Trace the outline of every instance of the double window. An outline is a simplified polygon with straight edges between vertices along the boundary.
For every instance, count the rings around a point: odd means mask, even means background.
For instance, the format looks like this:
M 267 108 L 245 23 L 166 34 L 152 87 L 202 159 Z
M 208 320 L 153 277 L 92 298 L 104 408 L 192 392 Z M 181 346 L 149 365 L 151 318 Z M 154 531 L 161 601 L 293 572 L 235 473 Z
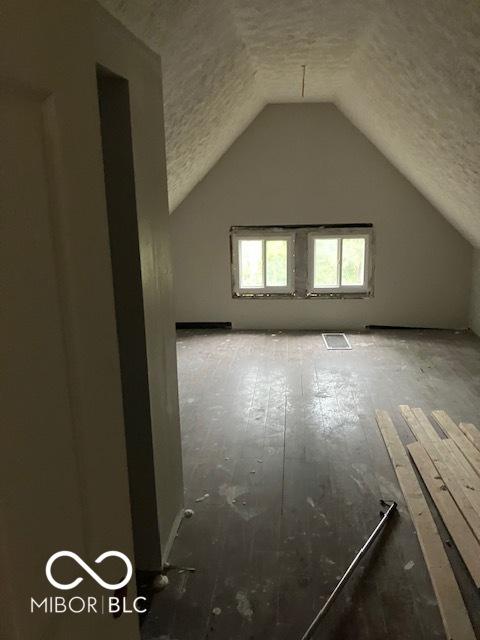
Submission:
M 293 297 L 365 297 L 373 294 L 373 230 L 370 224 L 357 227 L 344 227 L 330 226 L 324 227 L 251 228 L 234 227 L 231 231 L 233 296 L 238 297 L 288 296 Z

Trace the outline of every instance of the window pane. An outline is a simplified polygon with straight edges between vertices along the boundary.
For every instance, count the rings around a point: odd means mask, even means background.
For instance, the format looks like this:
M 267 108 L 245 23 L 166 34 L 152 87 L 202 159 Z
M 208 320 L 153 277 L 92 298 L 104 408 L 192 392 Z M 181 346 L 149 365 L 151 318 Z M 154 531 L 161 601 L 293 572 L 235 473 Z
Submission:
M 266 240 L 266 283 L 268 287 L 283 287 L 287 286 L 287 240 Z
M 240 288 L 261 288 L 264 286 L 263 281 L 263 240 L 239 240 L 239 261 L 240 283 Z
M 342 248 L 342 286 L 364 285 L 365 254 L 365 238 L 344 238 Z
M 316 238 L 314 242 L 314 288 L 326 288 L 339 286 L 338 277 L 338 238 Z

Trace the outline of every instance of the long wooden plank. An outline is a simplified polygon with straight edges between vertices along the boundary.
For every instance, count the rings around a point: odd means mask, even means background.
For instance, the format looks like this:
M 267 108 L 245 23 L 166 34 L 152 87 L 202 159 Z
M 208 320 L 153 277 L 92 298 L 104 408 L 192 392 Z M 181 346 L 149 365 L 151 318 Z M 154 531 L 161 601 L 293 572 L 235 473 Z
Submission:
M 424 411 L 420 408 L 413 408 L 413 412 L 429 439 L 435 442 L 441 441 L 442 439 L 440 435 L 437 432 L 427 416 Z
M 412 409 L 407 405 L 399 405 L 399 408 L 405 420 L 419 442 L 431 441 L 435 442 L 441 439 L 421 409 L 416 408 Z
M 419 442 L 406 445 L 443 520 L 477 588 L 480 588 L 480 544 L 467 524 L 463 516 L 446 487 L 438 471 L 424 448 Z
M 480 513 L 469 498 L 473 497 L 473 502 L 480 506 L 480 500 L 476 500 L 476 497 L 471 496 L 473 490 L 466 488 L 472 485 L 466 482 L 462 482 L 457 469 L 457 462 L 450 452 L 448 446 L 447 439 L 441 439 L 435 431 L 434 435 L 426 426 L 429 422 L 427 416 L 419 409 L 411 410 L 407 405 L 401 405 L 401 411 L 407 424 L 425 449 L 466 520 L 470 526 L 476 538 L 480 542 Z M 455 444 L 450 439 L 456 454 L 462 456 Z
M 467 439 L 469 439 L 472 444 L 476 447 L 476 449 L 480 451 L 480 432 L 474 424 L 470 423 L 460 423 L 459 427 Z
M 480 479 L 473 470 L 468 463 L 453 441 L 449 439 L 444 439 L 444 446 L 448 449 L 451 456 L 452 464 L 451 466 L 454 471 L 458 481 L 459 481 L 465 494 L 479 515 L 480 515 Z
M 458 468 L 459 466 L 463 471 L 470 479 L 472 483 L 476 486 L 480 486 L 480 479 L 468 461 L 455 443 L 451 438 L 445 438 L 443 441 L 451 456 Z
M 452 439 L 469 462 L 477 474 L 480 475 L 480 452 L 476 448 L 466 437 L 445 411 L 441 410 L 432 411 L 432 416 L 446 434 L 446 435 Z
M 449 441 L 454 448 L 457 446 L 451 441 L 446 439 L 435 444 L 430 442 L 423 445 L 442 478 L 447 487 L 471 528 L 477 539 L 480 541 L 480 485 L 478 491 L 469 487 L 473 486 L 468 482 L 467 476 L 459 472 L 455 459 L 450 453 L 448 447 Z M 459 451 L 457 455 L 461 455 Z
M 388 413 L 384 411 L 376 410 L 377 423 L 384 440 L 415 527 L 436 596 L 445 630 L 448 638 L 458 640 L 475 640 L 475 635 L 457 583 L 447 557 L 443 544 L 408 456 Z

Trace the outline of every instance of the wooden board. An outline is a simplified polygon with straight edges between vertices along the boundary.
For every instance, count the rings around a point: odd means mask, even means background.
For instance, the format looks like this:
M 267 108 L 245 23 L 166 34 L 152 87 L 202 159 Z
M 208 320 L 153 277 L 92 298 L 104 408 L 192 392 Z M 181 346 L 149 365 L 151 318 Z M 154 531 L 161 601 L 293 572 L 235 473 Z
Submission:
M 471 423 L 460 423 L 459 426 L 460 430 L 464 433 L 465 437 L 480 451 L 480 433 L 475 425 Z
M 480 479 L 469 465 L 453 441 L 449 439 L 443 440 L 445 448 L 449 451 L 451 458 L 451 467 L 454 471 L 456 477 L 462 487 L 463 491 L 479 515 L 480 515 Z
M 441 439 L 422 410 L 417 408 L 412 409 L 407 405 L 399 405 L 399 408 L 405 420 L 419 442 L 431 441 L 436 442 Z
M 453 447 L 457 446 L 450 440 L 445 439 L 436 444 L 430 443 L 424 444 L 424 447 L 441 476 L 444 482 L 471 528 L 477 539 L 480 541 L 480 485 L 478 491 L 470 488 L 472 486 L 464 475 L 458 471 L 458 467 L 454 457 L 450 453 L 448 447 L 449 442 Z M 459 451 L 457 455 L 461 455 Z
M 445 411 L 441 410 L 432 411 L 432 415 L 436 421 L 448 437 L 452 439 L 469 462 L 477 474 L 480 475 L 480 453 L 472 443 L 466 437 Z
M 449 438 L 445 438 L 443 442 L 455 463 L 457 469 L 461 469 L 463 474 L 467 476 L 473 485 L 480 488 L 480 479 L 468 461 L 453 440 Z
M 384 440 L 415 527 L 439 606 L 447 637 L 457 640 L 475 640 L 475 635 L 457 583 L 445 551 L 443 544 L 408 456 L 389 415 L 386 411 L 376 410 L 376 416 L 378 425 Z
M 442 518 L 476 586 L 480 588 L 480 544 L 473 534 L 466 521 L 448 490 L 441 476 L 424 448 L 419 442 L 406 445 Z
M 426 415 L 419 409 L 411 410 L 407 405 L 401 405 L 400 409 L 409 427 L 422 445 L 441 476 L 452 496 L 475 535 L 476 539 L 480 541 L 480 514 L 470 499 L 472 490 L 466 488 L 471 485 L 467 481 L 463 482 L 457 468 L 457 462 L 447 446 L 449 441 L 453 446 L 455 455 L 462 456 L 455 444 L 450 440 L 439 438 L 435 431 L 434 437 L 430 430 L 426 428 L 426 423 L 430 424 Z M 473 501 L 480 507 L 480 501 L 473 497 Z
M 437 432 L 427 416 L 424 411 L 420 408 L 413 408 L 413 413 L 419 422 L 426 435 L 431 440 L 434 442 L 439 442 L 442 438 Z

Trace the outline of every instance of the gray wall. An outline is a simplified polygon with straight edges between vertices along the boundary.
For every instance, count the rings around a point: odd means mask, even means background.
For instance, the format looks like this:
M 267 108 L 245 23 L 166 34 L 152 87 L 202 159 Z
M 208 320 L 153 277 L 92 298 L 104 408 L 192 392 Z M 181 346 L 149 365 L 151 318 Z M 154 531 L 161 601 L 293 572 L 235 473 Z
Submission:
M 368 324 L 461 328 L 468 326 L 472 247 L 438 212 L 332 104 L 280 104 L 268 105 L 171 216 L 174 265 L 176 321 L 231 321 L 236 328 L 361 328 Z M 373 223 L 376 237 L 375 264 L 375 297 L 362 300 L 232 300 L 230 281 L 229 228 L 234 225 L 291 224 L 319 224 L 323 223 Z
M 475 333 L 480 336 L 480 249 L 475 249 L 473 259 L 472 282 L 470 318 L 470 326 Z

